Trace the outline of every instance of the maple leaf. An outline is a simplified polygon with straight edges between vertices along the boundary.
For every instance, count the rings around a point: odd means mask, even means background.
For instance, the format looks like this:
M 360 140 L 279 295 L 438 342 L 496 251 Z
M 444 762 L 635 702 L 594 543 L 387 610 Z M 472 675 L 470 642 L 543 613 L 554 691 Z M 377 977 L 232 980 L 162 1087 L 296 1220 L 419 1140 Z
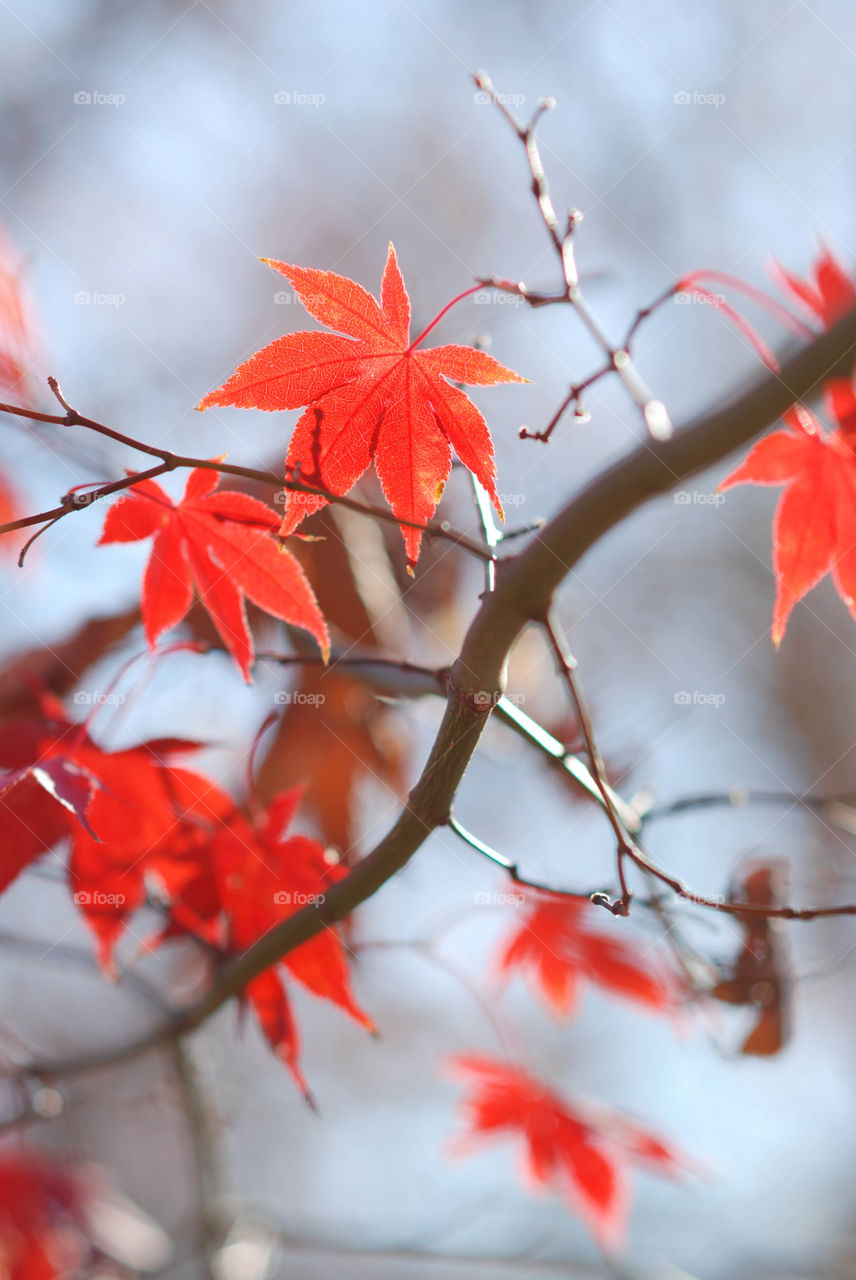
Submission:
M 131 914 L 144 904 L 150 886 L 156 884 L 164 897 L 176 897 L 199 876 L 200 860 L 205 859 L 213 831 L 234 812 L 234 802 L 221 788 L 204 776 L 161 760 L 162 743 L 145 743 L 130 749 L 108 754 L 86 741 L 75 756 L 89 767 L 101 783 L 88 812 L 95 836 L 78 827 L 73 831 L 68 873 L 74 901 L 96 939 L 99 964 L 107 976 L 115 976 L 113 952 Z
M 826 330 L 856 306 L 856 286 L 844 268 L 827 246 L 821 244 L 821 249 L 811 268 L 811 279 L 803 280 L 774 259 L 771 265 L 772 272 L 784 290 L 800 303 Z
M 86 1247 L 81 1231 L 85 1209 L 83 1187 L 71 1172 L 49 1163 L 40 1155 L 19 1150 L 0 1156 L 0 1263 L 4 1280 L 50 1280 L 75 1274 L 85 1257 Z
M 108 511 L 99 544 L 134 541 L 155 537 L 143 582 L 142 611 L 145 634 L 152 649 L 160 635 L 183 619 L 192 604 L 194 587 L 247 682 L 254 654 L 244 606 L 244 596 L 270 614 L 309 631 L 317 639 L 326 660 L 329 650 L 329 634 L 311 587 L 296 559 L 271 536 L 279 523 L 278 515 L 260 501 L 237 491 L 214 492 L 219 481 L 219 472 L 199 467 L 190 472 L 182 500 L 176 504 L 155 481 L 147 480 L 132 486 Z
M 33 362 L 33 335 L 34 327 L 31 303 L 24 286 L 21 267 L 13 245 L 5 231 L 0 227 L 0 387 L 10 392 L 19 400 L 27 404 L 32 402 L 31 369 Z
M 79 822 L 91 832 L 89 813 L 99 782 L 91 767 L 93 760 L 83 761 L 78 754 L 79 743 L 60 703 L 49 694 L 39 692 L 37 712 L 10 716 L 0 728 L 0 770 L 6 771 L 0 782 L 0 892 L 6 889 L 22 870 L 61 841 Z M 45 793 L 53 797 L 46 804 Z
M 551 1013 L 565 1017 L 575 1008 L 582 980 L 587 980 L 609 991 L 656 1011 L 662 1011 L 676 1006 L 675 982 L 643 961 L 627 943 L 590 928 L 589 918 L 594 909 L 590 904 L 564 897 L 537 894 L 529 897 L 522 910 L 522 919 L 500 954 L 497 970 L 506 977 L 517 971 L 529 977 L 536 992 Z
M 793 606 L 830 571 L 836 590 L 852 614 L 856 617 L 856 457 L 843 430 L 825 433 L 815 416 L 803 406 L 795 406 L 784 415 L 785 429 L 776 431 L 758 441 L 744 460 L 718 487 L 721 491 L 742 483 L 786 486 L 775 512 L 773 527 L 773 564 L 776 581 L 776 594 L 772 631 L 773 644 L 779 647 Z
M 734 1005 L 752 1008 L 755 1012 L 754 1024 L 744 1039 L 740 1051 L 744 1055 L 773 1056 L 782 1050 L 790 1039 L 792 974 L 786 948 L 783 920 L 749 913 L 735 913 L 735 921 L 739 924 L 742 936 L 737 955 L 730 965 L 721 967 L 721 978 L 711 990 L 713 998 Z M 730 887 L 728 897 L 732 902 L 744 902 L 753 906 L 783 906 L 787 874 L 784 864 L 769 861 L 751 863 L 741 868 Z
M 481 1055 L 458 1055 L 449 1062 L 452 1077 L 463 1081 L 472 1090 L 465 1102 L 466 1128 L 452 1149 L 467 1155 L 479 1140 L 507 1135 L 523 1139 L 524 1148 L 523 1183 L 535 1193 L 549 1188 L 564 1198 L 578 1213 L 603 1249 L 613 1252 L 623 1244 L 630 1202 L 627 1175 L 629 1166 L 638 1163 L 663 1176 L 676 1177 L 689 1166 L 685 1159 L 648 1129 L 607 1108 L 583 1102 L 573 1104 L 514 1064 Z
M 281 411 L 309 406 L 296 424 L 286 461 L 286 479 L 296 478 L 340 496 L 347 493 L 374 460 L 384 494 L 398 519 L 420 525 L 431 519 L 450 473 L 452 450 L 482 484 L 501 517 L 492 440 L 483 416 L 469 398 L 450 382 L 478 385 L 527 381 L 478 349 L 455 345 L 416 350 L 436 321 L 410 341 L 410 302 L 391 243 L 381 284 L 380 302 L 353 280 L 337 274 L 261 259 L 288 280 L 310 315 L 338 333 L 300 332 L 280 337 L 242 364 L 226 383 L 200 400 L 199 410 L 218 405 Z M 326 505 L 323 498 L 293 491 L 287 494 L 282 534 L 291 534 L 306 516 Z M 409 564 L 417 563 L 422 530 L 401 525 Z
M 306 905 L 322 903 L 327 888 L 348 873 L 346 868 L 330 857 L 324 846 L 307 836 L 286 834 L 302 796 L 302 788 L 296 787 L 279 794 L 253 824 L 236 810 L 211 836 L 208 859 L 195 882 L 179 893 L 175 920 L 209 940 L 217 941 L 216 919 L 223 922 L 222 949 L 230 956 L 244 951 L 276 925 Z M 315 995 L 339 1006 L 363 1027 L 374 1032 L 374 1023 L 356 1002 L 352 992 L 346 954 L 336 928 L 330 927 L 284 956 L 279 966 Z M 264 1035 L 276 1054 L 287 1065 L 304 1096 L 311 1097 L 299 1065 L 299 1032 L 278 967 L 271 966 L 248 984 L 242 997 L 254 1010 Z M 194 913 L 198 913 L 198 929 L 194 925 Z

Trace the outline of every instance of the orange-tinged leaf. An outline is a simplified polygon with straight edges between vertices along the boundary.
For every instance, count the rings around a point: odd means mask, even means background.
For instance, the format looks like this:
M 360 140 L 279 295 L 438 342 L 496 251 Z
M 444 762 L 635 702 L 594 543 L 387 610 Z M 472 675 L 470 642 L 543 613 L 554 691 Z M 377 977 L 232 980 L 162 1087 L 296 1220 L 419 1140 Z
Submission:
M 453 450 L 484 486 L 500 515 L 492 441 L 485 420 L 473 403 L 447 380 L 477 385 L 526 381 L 481 351 L 453 345 L 423 351 L 409 339 L 410 303 L 391 244 L 381 284 L 381 304 L 359 284 L 338 274 L 262 259 L 289 281 L 309 313 L 337 334 L 302 332 L 279 338 L 245 362 L 223 386 L 202 398 L 200 410 L 216 405 L 282 410 L 308 405 L 295 427 L 286 461 L 286 476 L 339 496 L 347 493 L 374 460 L 385 496 L 402 526 L 409 564 L 418 559 L 423 531 L 408 525 L 424 525 L 432 516 L 449 475 Z M 291 534 L 305 517 L 325 504 L 324 498 L 289 491 L 281 532 Z

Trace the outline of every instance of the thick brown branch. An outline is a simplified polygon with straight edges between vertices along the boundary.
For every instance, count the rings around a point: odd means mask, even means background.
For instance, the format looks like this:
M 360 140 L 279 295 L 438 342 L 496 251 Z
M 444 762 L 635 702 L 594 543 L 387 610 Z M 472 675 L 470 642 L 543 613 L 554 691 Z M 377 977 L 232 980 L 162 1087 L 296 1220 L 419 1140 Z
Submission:
M 667 440 L 643 443 L 597 478 L 561 509 L 519 556 L 500 563 L 496 590 L 485 597 L 450 675 L 448 707 L 428 761 L 403 814 L 374 851 L 328 893 L 323 906 L 303 908 L 274 929 L 225 970 L 201 1004 L 185 1018 L 190 1026 L 200 1023 L 266 967 L 325 927 L 346 917 L 407 863 L 434 829 L 447 821 L 455 793 L 493 706 L 505 687 L 507 658 L 515 642 L 530 622 L 542 619 L 557 587 L 586 552 L 605 534 L 645 502 L 721 460 L 771 426 L 794 401 L 808 399 L 826 378 L 850 375 L 856 346 L 856 314 L 854 310 L 830 331 L 786 361 L 779 375 L 766 375 L 732 403 L 699 418 Z M 786 909 L 769 913 L 788 919 L 809 919 L 838 914 L 856 914 L 856 907 L 801 911 Z M 692 896 L 676 880 L 672 885 L 680 896 L 723 911 L 727 905 Z

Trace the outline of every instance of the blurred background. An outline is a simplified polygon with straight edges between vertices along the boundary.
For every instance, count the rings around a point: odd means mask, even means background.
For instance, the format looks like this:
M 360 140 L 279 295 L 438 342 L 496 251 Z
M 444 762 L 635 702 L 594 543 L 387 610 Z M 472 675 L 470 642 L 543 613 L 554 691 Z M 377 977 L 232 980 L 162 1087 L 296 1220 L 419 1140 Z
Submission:
M 848 265 L 856 262 L 856 12 L 840 0 L 682 5 L 673 0 L 310 3 L 158 0 L 140 6 L 12 0 L 2 7 L 4 143 L 0 152 L 0 213 L 40 323 L 32 339 L 33 396 L 50 413 L 49 373 L 79 410 L 147 442 L 279 469 L 294 418 L 192 407 L 254 350 L 307 318 L 259 256 L 339 271 L 376 292 L 388 242 L 393 239 L 412 298 L 415 332 L 477 276 L 496 274 L 549 290 L 559 282 L 518 143 L 470 78 L 482 66 L 523 118 L 549 93 L 558 101 L 539 134 L 556 204 L 584 211 L 576 247 L 592 305 L 612 337 L 684 271 L 712 266 L 768 289 L 770 254 L 804 275 L 822 237 Z M 792 1042 L 770 1060 L 740 1057 L 740 1015 L 709 1012 L 674 1025 L 590 990 L 572 1023 L 552 1022 L 516 982 L 497 1013 L 531 1068 L 561 1088 L 634 1113 L 692 1154 L 706 1173 L 679 1186 L 639 1176 L 627 1260 L 611 1271 L 576 1218 L 554 1198 L 532 1199 L 520 1185 L 510 1142 L 464 1162 L 449 1160 L 458 1092 L 437 1069 L 444 1054 L 499 1048 L 482 1000 L 509 912 L 477 905 L 504 883 L 479 856 L 442 832 L 351 923 L 358 997 L 382 1030 L 378 1041 L 309 996 L 293 994 L 320 1116 L 310 1113 L 253 1025 L 228 1006 L 187 1045 L 191 1065 L 166 1051 L 57 1082 L 23 1136 L 101 1167 L 141 1213 L 142 1266 L 171 1280 L 203 1274 L 198 1225 L 213 1203 L 237 1221 L 222 1276 L 481 1278 L 596 1275 L 705 1280 L 850 1276 L 856 1251 L 853 925 L 847 919 L 794 927 L 790 941 L 798 981 Z M 559 603 L 611 773 L 626 797 L 649 787 L 658 805 L 692 792 L 741 788 L 845 795 L 854 790 L 854 624 L 827 583 L 796 609 L 781 653 L 770 647 L 772 491 L 737 489 L 710 501 L 726 467 L 628 519 L 569 576 Z M 177 946 L 132 966 L 144 920 L 119 952 L 131 975 L 110 988 L 93 967 L 91 941 L 70 905 L 58 851 L 0 900 L 1 1048 L 6 1065 L 119 1044 L 158 1020 L 151 987 L 178 999 L 201 980 L 192 948 Z M 500 489 L 512 527 L 544 516 L 642 434 L 638 413 L 611 381 L 592 388 L 587 425 L 564 421 L 548 448 L 517 436 L 545 425 L 568 388 L 600 363 L 573 315 L 558 307 L 533 311 L 492 293 L 456 306 L 435 333 L 438 342 L 482 342 L 534 384 L 475 393 L 496 440 Z M 124 660 L 144 649 L 135 613 L 146 545 L 96 548 L 101 512 L 68 518 L 37 543 L 21 572 L 10 555 L 0 567 L 3 655 L 7 668 L 25 653 L 82 717 Z M 306 807 L 304 824 L 347 853 L 365 852 L 388 828 L 431 743 L 443 707 L 435 697 L 384 702 L 343 676 L 314 722 L 301 724 L 293 702 L 261 766 L 267 792 L 323 768 L 335 783 Z M 409 583 L 399 536 L 339 514 L 306 553 L 339 642 L 439 666 L 454 658 L 483 586 L 479 566 L 433 544 Z M 506 728 L 492 724 L 457 800 L 459 820 L 534 876 L 585 887 L 608 879 L 612 853 L 607 825 Z M 241 794 L 248 745 L 292 678 L 262 663 L 251 689 L 225 657 L 180 654 L 130 668 L 121 705 L 99 712 L 96 737 L 111 748 L 174 734 L 215 743 L 199 762 Z M 650 825 L 650 851 L 700 892 L 721 893 L 744 858 L 774 855 L 791 863 L 789 899 L 801 905 L 856 899 L 853 839 L 797 803 L 694 812 Z M 680 424 L 759 371 L 750 347 L 709 305 L 670 305 L 642 328 L 634 351 L 643 375 Z M 73 483 L 118 477 L 140 457 L 69 430 L 3 421 L 2 469 L 23 513 L 50 506 Z M 510 690 L 559 737 L 574 737 L 548 655 L 533 633 L 514 654 Z M 687 911 L 681 927 L 713 959 L 734 953 L 735 930 Z M 439 514 L 479 536 L 467 475 L 454 472 Z M 659 947 L 657 926 L 604 919 L 646 950 Z M 0 1088 L 6 1117 L 15 1117 L 21 1085 Z M 786 337 L 764 315 L 753 317 L 776 348 Z

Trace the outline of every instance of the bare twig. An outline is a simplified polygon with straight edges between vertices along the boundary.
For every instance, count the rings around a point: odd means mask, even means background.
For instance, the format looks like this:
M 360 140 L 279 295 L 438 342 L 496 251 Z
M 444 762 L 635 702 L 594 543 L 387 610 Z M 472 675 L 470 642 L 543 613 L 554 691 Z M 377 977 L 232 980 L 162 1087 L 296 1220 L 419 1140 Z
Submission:
M 617 348 L 610 343 L 582 291 L 573 246 L 574 234 L 583 217 L 579 210 L 571 210 L 564 225 L 560 224 L 550 193 L 548 183 L 536 137 L 536 128 L 543 114 L 555 105 L 553 99 L 542 99 L 528 125 L 520 124 L 497 93 L 488 75 L 480 71 L 475 78 L 477 86 L 489 96 L 524 147 L 531 176 L 532 189 L 542 218 L 560 265 L 565 286 L 563 297 L 574 309 L 583 325 L 606 358 L 607 368 L 594 379 L 610 371 L 615 372 L 641 413 L 650 435 L 659 441 L 671 435 L 672 427 L 664 404 L 652 395 L 633 364 L 626 347 Z M 572 394 L 545 433 L 536 433 L 535 439 L 548 439 L 560 416 L 579 397 Z M 521 288 L 521 296 L 527 297 L 526 288 Z M 553 301 L 548 295 L 542 302 Z
M 161 459 L 158 466 L 86 492 L 69 492 L 54 508 L 0 525 L 0 535 L 37 524 L 53 523 L 74 511 L 88 507 L 100 498 L 126 489 L 141 481 L 179 469 L 204 469 L 277 486 L 286 490 L 324 498 L 328 502 L 384 522 L 420 530 L 428 536 L 446 540 L 484 561 L 490 561 L 494 554 L 465 535 L 454 530 L 445 522 L 420 523 L 397 518 L 388 508 L 361 502 L 304 482 L 296 475 L 283 479 L 274 473 L 230 463 L 224 460 L 186 456 L 139 441 L 80 414 L 68 405 L 55 378 L 48 378 L 50 388 L 66 411 L 65 415 L 47 415 L 24 407 L 0 403 L 0 412 L 65 427 L 80 426 L 137 451 Z

